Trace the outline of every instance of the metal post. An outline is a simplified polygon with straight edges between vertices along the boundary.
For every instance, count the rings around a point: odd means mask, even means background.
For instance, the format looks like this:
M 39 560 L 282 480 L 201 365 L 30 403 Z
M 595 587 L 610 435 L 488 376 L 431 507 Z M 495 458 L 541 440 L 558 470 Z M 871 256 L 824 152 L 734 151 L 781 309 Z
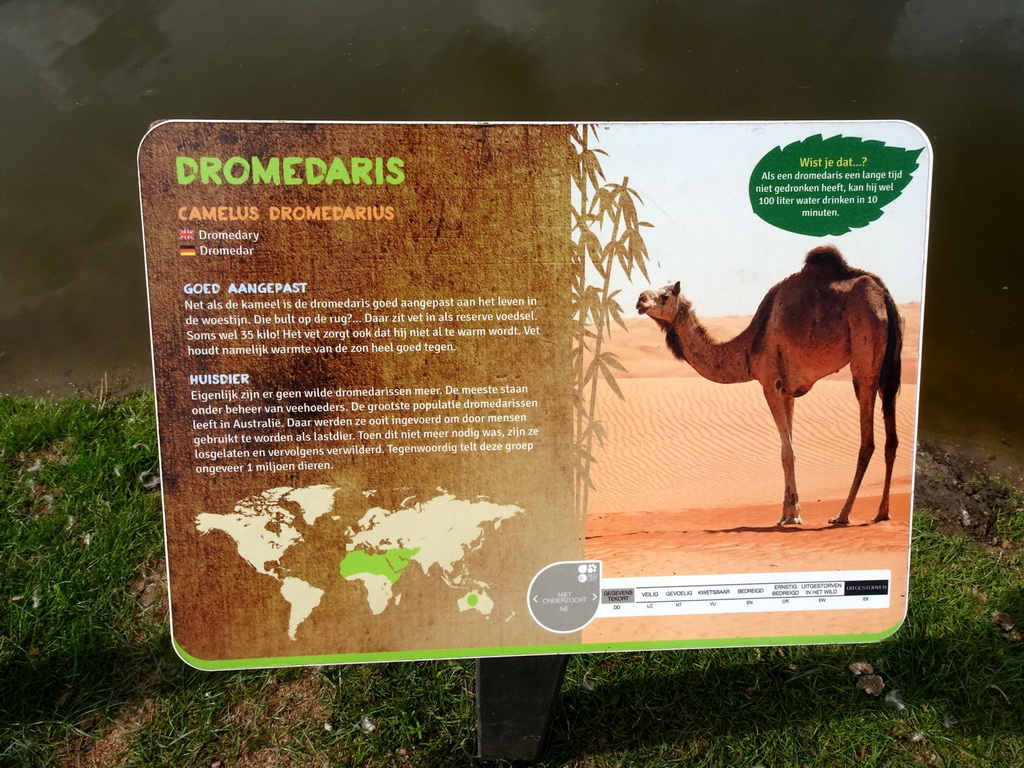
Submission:
M 567 655 L 479 658 L 476 662 L 477 755 L 482 759 L 537 760 L 547 740 L 553 717 L 554 705 L 561 686 L 568 659 Z

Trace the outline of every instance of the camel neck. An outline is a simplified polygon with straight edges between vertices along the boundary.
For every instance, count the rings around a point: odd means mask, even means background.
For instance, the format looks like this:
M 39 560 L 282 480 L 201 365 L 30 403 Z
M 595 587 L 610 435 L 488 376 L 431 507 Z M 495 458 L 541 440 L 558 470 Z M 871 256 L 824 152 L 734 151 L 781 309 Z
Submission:
M 667 330 L 666 342 L 676 355 L 690 364 L 698 374 L 707 379 L 719 383 L 741 383 L 754 379 L 750 364 L 754 333 L 753 327 L 749 326 L 734 338 L 726 341 L 715 340 L 692 312 L 683 317 L 677 317 Z

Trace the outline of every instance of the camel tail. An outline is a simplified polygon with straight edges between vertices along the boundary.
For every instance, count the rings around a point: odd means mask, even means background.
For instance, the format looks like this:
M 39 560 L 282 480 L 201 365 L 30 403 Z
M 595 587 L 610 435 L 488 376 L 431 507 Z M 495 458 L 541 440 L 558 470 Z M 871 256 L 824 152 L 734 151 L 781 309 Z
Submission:
M 890 294 L 885 290 L 885 304 L 887 316 L 887 344 L 882 364 L 880 380 L 880 390 L 882 403 L 883 415 L 890 417 L 895 413 L 895 401 L 901 385 L 901 356 L 903 340 L 903 326 L 902 319 L 898 313 L 895 303 Z

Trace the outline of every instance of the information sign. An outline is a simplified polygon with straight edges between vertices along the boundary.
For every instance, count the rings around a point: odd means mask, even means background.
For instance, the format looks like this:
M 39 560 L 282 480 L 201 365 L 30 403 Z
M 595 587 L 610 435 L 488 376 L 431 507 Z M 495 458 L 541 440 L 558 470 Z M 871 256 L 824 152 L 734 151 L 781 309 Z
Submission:
M 183 659 L 202 669 L 574 652 L 874 640 L 895 632 L 906 610 L 919 348 L 931 159 L 925 135 L 905 122 L 564 124 L 378 124 L 169 120 L 150 128 L 139 155 L 174 643 Z

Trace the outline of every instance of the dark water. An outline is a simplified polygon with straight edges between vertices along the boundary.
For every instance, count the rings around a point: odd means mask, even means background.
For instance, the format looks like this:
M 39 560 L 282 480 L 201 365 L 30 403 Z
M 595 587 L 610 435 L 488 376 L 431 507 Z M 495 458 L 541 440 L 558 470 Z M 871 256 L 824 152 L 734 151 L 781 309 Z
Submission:
M 9 392 L 71 392 L 96 388 L 105 373 L 133 384 L 149 382 L 148 330 L 135 166 L 135 148 L 151 122 L 163 118 L 407 120 L 687 120 L 903 118 L 920 125 L 934 143 L 935 167 L 923 372 L 922 431 L 994 447 L 1007 456 L 1024 457 L 1024 391 L 1020 312 L 1024 286 L 1024 257 L 1020 244 L 1024 171 L 1024 11 L 1021 4 L 996 0 L 781 2 L 776 0 L 657 2 L 515 2 L 500 0 L 393 3 L 286 2 L 213 3 L 196 0 L 10 0 L 0 5 L 0 351 L 0 389 Z

